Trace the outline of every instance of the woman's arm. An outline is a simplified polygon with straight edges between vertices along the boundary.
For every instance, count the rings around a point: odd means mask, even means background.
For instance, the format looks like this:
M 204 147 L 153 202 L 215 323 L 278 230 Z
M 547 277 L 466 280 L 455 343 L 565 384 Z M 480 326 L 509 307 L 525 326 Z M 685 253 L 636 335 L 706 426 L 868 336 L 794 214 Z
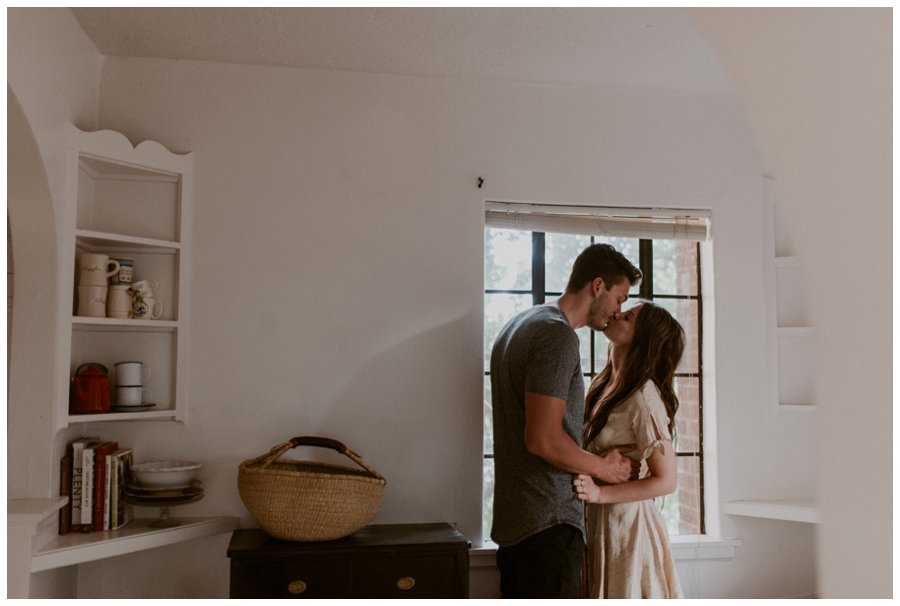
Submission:
M 671 440 L 662 440 L 657 448 L 653 448 L 647 460 L 650 476 L 621 484 L 598 486 L 592 477 L 582 474 L 577 475 L 573 481 L 577 496 L 581 500 L 589 503 L 602 504 L 621 503 L 645 500 L 672 493 L 675 489 L 677 472 L 675 452 Z

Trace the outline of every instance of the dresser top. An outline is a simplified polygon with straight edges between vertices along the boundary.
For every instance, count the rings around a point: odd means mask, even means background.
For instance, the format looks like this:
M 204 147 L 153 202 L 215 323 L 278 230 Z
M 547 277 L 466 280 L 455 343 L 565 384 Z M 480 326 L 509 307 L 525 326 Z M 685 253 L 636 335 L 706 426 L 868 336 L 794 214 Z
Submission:
M 447 523 L 426 524 L 369 525 L 359 530 L 350 536 L 330 541 L 312 542 L 299 542 L 279 540 L 269 536 L 259 529 L 242 529 L 234 531 L 227 553 L 228 557 L 248 557 L 298 554 L 312 552 L 329 552 L 352 551 L 363 549 L 381 549 L 396 550 L 419 549 L 424 546 L 434 547 L 441 546 L 467 549 L 470 544 L 468 539 Z

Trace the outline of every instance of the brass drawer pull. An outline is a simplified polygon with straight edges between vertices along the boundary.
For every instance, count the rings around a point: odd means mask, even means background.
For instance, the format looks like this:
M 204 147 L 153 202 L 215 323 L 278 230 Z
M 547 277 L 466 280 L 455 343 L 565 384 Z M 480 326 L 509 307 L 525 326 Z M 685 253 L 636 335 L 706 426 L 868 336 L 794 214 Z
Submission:
M 396 585 L 400 590 L 405 591 L 410 590 L 414 587 L 416 582 L 414 578 L 409 576 L 406 576 L 401 578 L 397 581 Z
M 296 595 L 300 594 L 306 591 L 307 585 L 303 580 L 299 580 L 289 583 L 288 588 L 289 593 Z

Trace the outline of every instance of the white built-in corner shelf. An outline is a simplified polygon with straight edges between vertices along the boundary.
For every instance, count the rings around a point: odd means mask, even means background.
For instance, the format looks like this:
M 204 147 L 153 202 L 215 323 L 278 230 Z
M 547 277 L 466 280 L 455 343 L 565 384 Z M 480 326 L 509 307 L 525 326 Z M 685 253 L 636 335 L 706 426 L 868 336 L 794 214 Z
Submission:
M 778 520 L 808 523 L 818 523 L 818 516 L 814 501 L 810 499 L 791 499 L 789 500 L 737 500 L 724 503 L 724 513 L 734 515 Z
M 814 412 L 812 401 L 812 359 L 813 355 L 812 328 L 804 326 L 780 326 L 776 328 L 778 369 L 778 388 L 779 410 L 783 412 Z
M 238 517 L 218 516 L 220 517 L 197 517 L 171 518 L 180 524 L 175 527 L 158 529 L 149 527 L 156 520 L 149 518 L 136 518 L 119 530 L 87 533 L 71 533 L 54 537 L 50 542 L 33 552 L 30 571 L 35 572 L 107 558 L 230 532 L 238 528 Z

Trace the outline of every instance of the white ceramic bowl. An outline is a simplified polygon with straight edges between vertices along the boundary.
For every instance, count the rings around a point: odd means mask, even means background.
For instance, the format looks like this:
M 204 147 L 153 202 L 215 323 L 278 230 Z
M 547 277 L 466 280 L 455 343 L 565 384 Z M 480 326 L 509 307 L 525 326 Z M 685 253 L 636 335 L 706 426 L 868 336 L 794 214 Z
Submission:
M 132 465 L 131 469 L 137 482 L 141 487 L 154 488 L 158 487 L 181 486 L 189 484 L 193 478 L 196 471 L 201 468 L 201 464 L 196 462 L 167 460 L 168 461 L 158 461 L 136 464 Z

